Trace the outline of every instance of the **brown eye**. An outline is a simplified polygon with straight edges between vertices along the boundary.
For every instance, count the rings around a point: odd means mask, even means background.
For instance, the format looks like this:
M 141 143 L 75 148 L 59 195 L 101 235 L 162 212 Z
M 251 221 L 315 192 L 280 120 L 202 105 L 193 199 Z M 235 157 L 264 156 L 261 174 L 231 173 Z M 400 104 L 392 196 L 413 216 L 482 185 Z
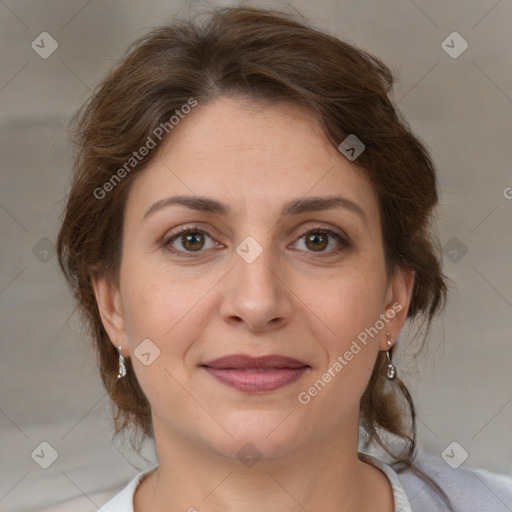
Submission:
M 181 241 L 182 245 L 186 250 L 195 251 L 200 250 L 204 245 L 204 237 L 202 233 L 198 232 L 190 232 L 192 233 L 185 234 L 181 236 Z
M 310 253 L 316 253 L 322 256 L 327 256 L 339 253 L 351 247 L 351 243 L 349 239 L 332 230 L 318 227 L 318 228 L 310 230 L 299 238 L 299 241 L 304 245 L 305 249 L 300 247 L 299 248 Z M 334 247 L 328 248 L 331 244 Z
M 305 240 L 306 246 L 314 251 L 323 251 L 327 247 L 328 243 L 328 236 L 324 233 L 313 233 L 307 235 Z
M 197 253 L 199 254 L 209 249 L 220 245 L 215 243 L 209 234 L 195 227 L 189 227 L 178 232 L 172 235 L 163 242 L 163 247 L 173 253 L 179 256 L 189 257 Z M 207 246 L 207 239 L 211 240 L 210 244 Z

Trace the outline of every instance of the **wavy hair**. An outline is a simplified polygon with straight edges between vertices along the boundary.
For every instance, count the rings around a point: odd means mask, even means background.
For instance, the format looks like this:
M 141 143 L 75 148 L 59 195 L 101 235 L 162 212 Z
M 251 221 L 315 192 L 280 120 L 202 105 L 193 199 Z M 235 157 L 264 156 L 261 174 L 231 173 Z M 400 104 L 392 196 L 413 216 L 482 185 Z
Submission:
M 124 379 L 117 380 L 118 355 L 102 324 L 92 286 L 91 275 L 107 276 L 117 283 L 120 263 L 124 206 L 132 181 L 156 155 L 153 149 L 111 186 L 108 193 L 98 199 L 98 190 L 105 185 L 161 125 L 192 98 L 201 104 L 222 96 L 269 101 L 287 101 L 302 106 L 316 115 L 328 140 L 336 147 L 350 134 L 355 134 L 367 147 L 355 162 L 357 167 L 370 181 L 378 197 L 387 273 L 391 278 L 399 268 L 414 271 L 415 280 L 407 318 L 426 328 L 420 345 L 422 349 L 434 317 L 445 307 L 448 280 L 442 273 L 438 240 L 432 229 L 433 210 L 438 202 L 436 170 L 425 146 L 413 133 L 388 96 L 394 81 L 391 70 L 376 57 L 338 38 L 316 29 L 301 15 L 249 7 L 214 9 L 203 23 L 180 18 L 152 30 L 130 46 L 126 54 L 98 85 L 90 98 L 75 115 L 70 126 L 70 134 L 75 145 L 74 175 L 57 241 L 58 261 L 73 292 L 76 303 L 95 347 L 102 381 L 111 398 L 115 435 L 128 428 L 153 438 L 150 405 L 136 378 L 129 357 L 126 362 L 128 373 Z M 373 372 L 360 402 L 360 425 L 365 434 L 365 449 L 374 441 L 391 455 L 400 471 L 412 466 L 416 448 L 416 417 L 412 398 L 400 377 L 390 384 L 384 376 L 385 353 L 380 351 Z M 399 451 L 385 443 L 383 432 L 394 435 L 405 441 Z

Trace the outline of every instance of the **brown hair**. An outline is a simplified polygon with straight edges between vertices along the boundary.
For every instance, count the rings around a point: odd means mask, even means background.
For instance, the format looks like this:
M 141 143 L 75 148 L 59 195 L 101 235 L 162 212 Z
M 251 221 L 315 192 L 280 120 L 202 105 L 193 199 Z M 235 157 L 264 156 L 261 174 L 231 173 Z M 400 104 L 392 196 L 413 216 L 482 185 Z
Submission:
M 446 279 L 441 270 L 437 239 L 432 233 L 432 211 L 438 201 L 436 171 L 426 148 L 412 133 L 387 96 L 393 84 L 393 74 L 380 60 L 364 51 L 312 27 L 301 16 L 247 7 L 214 10 L 203 25 L 182 19 L 153 30 L 131 45 L 126 55 L 104 79 L 73 119 L 72 135 L 76 144 L 75 172 L 57 244 L 59 263 L 70 285 L 96 347 L 101 377 L 114 405 L 115 436 L 129 426 L 153 438 L 150 407 L 127 358 L 127 376 L 117 381 L 118 355 L 102 325 L 91 282 L 91 273 L 108 276 L 117 283 L 121 255 L 124 206 L 133 179 L 155 156 L 157 149 L 151 151 L 135 165 L 125 167 L 135 151 L 153 137 L 156 130 L 192 99 L 202 104 L 221 96 L 243 97 L 249 100 L 290 101 L 315 113 L 327 137 L 336 148 L 348 135 L 355 134 L 366 146 L 355 163 L 370 181 L 378 196 L 387 272 L 391 277 L 400 268 L 415 271 L 415 282 L 407 318 L 422 320 L 426 328 L 422 348 L 434 317 L 444 306 L 447 292 Z M 379 352 L 373 374 L 361 400 L 360 423 L 366 435 L 366 448 L 373 440 L 406 468 L 415 459 L 416 429 L 414 405 L 405 385 L 399 378 L 390 385 L 384 376 L 385 352 Z M 380 430 L 393 434 L 405 441 L 404 448 L 397 453 L 383 441 Z M 113 179 L 123 165 L 122 179 Z

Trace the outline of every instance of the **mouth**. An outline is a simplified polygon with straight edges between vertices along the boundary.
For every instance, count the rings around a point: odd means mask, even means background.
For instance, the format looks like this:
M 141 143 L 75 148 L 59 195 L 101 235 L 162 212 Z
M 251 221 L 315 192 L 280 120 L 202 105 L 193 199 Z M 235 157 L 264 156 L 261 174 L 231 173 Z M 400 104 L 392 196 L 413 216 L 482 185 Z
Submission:
M 260 357 L 254 357 L 241 354 L 235 354 L 210 361 L 200 365 L 212 376 L 222 383 L 243 392 L 262 393 L 275 390 L 296 381 L 311 367 L 307 364 L 296 359 L 279 355 L 271 355 Z

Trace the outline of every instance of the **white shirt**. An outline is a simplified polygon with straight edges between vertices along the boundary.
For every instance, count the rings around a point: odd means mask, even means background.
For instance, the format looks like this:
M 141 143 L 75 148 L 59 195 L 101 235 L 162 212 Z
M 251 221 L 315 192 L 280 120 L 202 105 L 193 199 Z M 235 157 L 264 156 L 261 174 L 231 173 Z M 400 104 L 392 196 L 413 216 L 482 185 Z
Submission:
M 474 469 L 461 466 L 453 470 L 442 458 L 419 452 L 414 463 L 430 478 L 437 482 L 449 498 L 454 512 L 512 512 L 512 475 L 503 475 L 480 469 Z M 360 459 L 381 469 L 389 479 L 393 491 L 395 512 L 437 512 L 450 510 L 432 487 L 410 470 L 398 473 L 388 464 L 371 455 L 359 452 Z M 118 494 L 101 507 L 100 512 L 133 512 L 133 498 L 137 487 L 144 477 L 157 468 L 157 464 L 136 475 Z

